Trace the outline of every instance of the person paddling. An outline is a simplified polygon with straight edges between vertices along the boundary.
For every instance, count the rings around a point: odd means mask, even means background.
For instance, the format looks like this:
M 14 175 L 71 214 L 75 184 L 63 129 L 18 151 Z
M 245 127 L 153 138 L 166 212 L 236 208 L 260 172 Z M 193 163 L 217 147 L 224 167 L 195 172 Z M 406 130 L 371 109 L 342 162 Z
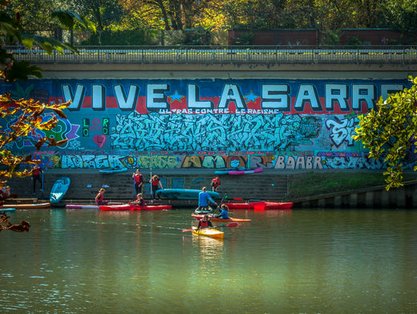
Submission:
M 145 201 L 143 197 L 143 194 L 142 193 L 138 193 L 136 198 L 135 201 L 132 202 L 134 205 L 143 206 L 145 205 Z
M 202 219 L 200 219 L 198 224 L 197 229 L 198 230 L 206 228 L 213 227 L 212 223 L 208 215 L 204 215 Z
M 229 209 L 227 205 L 226 204 L 222 204 L 220 208 L 220 213 L 214 217 L 225 219 L 229 219 L 230 218 L 229 215 Z

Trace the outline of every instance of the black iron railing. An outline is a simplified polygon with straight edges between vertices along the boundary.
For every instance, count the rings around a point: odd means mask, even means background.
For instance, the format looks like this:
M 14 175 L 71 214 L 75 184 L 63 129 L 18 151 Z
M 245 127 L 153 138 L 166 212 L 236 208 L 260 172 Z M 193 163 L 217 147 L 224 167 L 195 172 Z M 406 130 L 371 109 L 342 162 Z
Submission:
M 251 46 L 247 47 L 237 46 L 230 47 L 194 46 L 171 47 L 167 46 L 156 47 L 134 46 L 117 47 L 113 46 L 87 47 L 77 47 L 78 52 L 65 51 L 61 53 L 55 52 L 51 54 L 39 49 L 24 49 L 17 47 L 8 47 L 9 51 L 14 53 L 16 59 L 29 61 L 35 64 L 49 64 L 53 63 L 66 64 L 217 64 L 221 65 L 228 64 L 240 65 L 247 64 L 267 65 L 288 64 L 417 64 L 417 47 L 371 47 L 367 48 L 339 47 L 322 47 L 318 48 L 273 46 Z

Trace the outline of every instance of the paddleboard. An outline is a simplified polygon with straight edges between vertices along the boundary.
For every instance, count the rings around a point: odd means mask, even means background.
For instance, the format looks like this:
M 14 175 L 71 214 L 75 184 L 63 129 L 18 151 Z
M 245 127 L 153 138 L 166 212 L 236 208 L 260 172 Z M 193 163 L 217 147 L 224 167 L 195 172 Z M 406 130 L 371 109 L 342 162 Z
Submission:
M 66 209 L 98 209 L 99 207 L 98 205 L 88 204 L 66 204 Z
M 50 195 L 50 203 L 53 204 L 59 203 L 62 200 L 69 188 L 71 181 L 69 177 L 62 177 L 55 181 L 55 182 L 51 190 Z
M 22 203 L 14 204 L 6 204 L 11 207 L 9 208 L 24 209 L 40 209 L 49 208 L 51 207 L 51 203 L 49 202 L 45 202 L 43 203 L 30 203 L 26 204 Z
M 0 212 L 12 212 L 16 211 L 16 208 L 6 207 L 8 208 L 0 208 Z

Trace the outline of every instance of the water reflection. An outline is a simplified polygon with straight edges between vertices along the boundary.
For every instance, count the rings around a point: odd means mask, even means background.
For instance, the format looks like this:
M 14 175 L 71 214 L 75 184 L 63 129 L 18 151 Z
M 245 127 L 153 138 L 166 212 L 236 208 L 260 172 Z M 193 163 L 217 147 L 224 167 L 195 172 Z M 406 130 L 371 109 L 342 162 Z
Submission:
M 224 245 L 224 240 L 222 239 L 218 239 L 202 236 L 194 236 L 193 235 L 192 240 L 193 247 L 199 250 L 201 259 L 206 260 L 215 260 L 222 257 Z
M 24 219 L 31 222 L 32 227 L 29 233 L 0 232 L 2 247 L 0 251 L 0 302 L 3 312 L 42 313 L 119 313 L 123 304 L 123 311 L 129 313 L 180 313 L 224 311 L 230 313 L 240 312 L 255 313 L 365 313 L 415 313 L 417 308 L 417 252 L 417 238 L 416 234 L 417 212 L 352 210 L 348 211 L 266 211 L 262 212 L 236 211 L 234 216 L 251 218 L 253 222 L 240 224 L 233 228 L 224 227 L 225 237 L 222 241 L 181 231 L 192 224 L 189 211 L 151 212 L 130 212 L 68 211 L 59 209 L 48 211 L 17 211 L 14 217 L 17 221 Z M 201 296 L 208 300 L 201 309 Z

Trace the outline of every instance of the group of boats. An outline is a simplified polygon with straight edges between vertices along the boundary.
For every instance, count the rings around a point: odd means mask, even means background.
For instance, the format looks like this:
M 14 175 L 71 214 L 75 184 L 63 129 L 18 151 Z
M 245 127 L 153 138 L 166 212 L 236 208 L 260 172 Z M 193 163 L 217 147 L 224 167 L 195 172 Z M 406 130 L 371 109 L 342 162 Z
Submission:
M 49 202 L 38 202 L 38 200 L 33 198 L 23 199 L 19 199 L 14 203 L 7 202 L 2 206 L 0 206 L 0 212 L 13 211 L 17 209 L 42 209 L 61 204 L 65 195 L 69 188 L 71 181 L 68 177 L 62 177 L 57 180 L 51 189 Z M 152 204 L 140 205 L 132 202 L 126 203 L 110 203 L 106 205 L 86 204 L 65 204 L 66 209 L 94 209 L 102 211 L 128 211 L 151 210 L 170 210 L 174 207 L 170 204 Z M 231 201 L 225 201 L 223 197 L 220 202 L 227 205 L 230 210 L 252 210 L 256 211 L 273 210 L 290 210 L 293 206 L 292 202 L 247 201 L 240 199 L 234 199 Z M 157 196 L 162 202 L 165 200 L 198 200 L 198 194 L 202 191 L 195 189 L 164 189 L 157 191 Z M 215 228 L 208 228 L 198 229 L 194 227 L 190 229 L 183 229 L 183 231 L 190 231 L 193 235 L 200 236 L 206 236 L 221 239 L 224 237 L 224 232 Z M 211 217 L 211 221 L 217 223 L 227 223 L 228 228 L 237 226 L 241 223 L 250 222 L 250 219 L 233 217 L 226 219 L 215 217 Z M 197 220 L 202 219 L 205 215 L 194 212 L 191 217 Z M 218 192 L 210 191 L 209 193 L 212 198 L 219 200 L 220 196 Z

